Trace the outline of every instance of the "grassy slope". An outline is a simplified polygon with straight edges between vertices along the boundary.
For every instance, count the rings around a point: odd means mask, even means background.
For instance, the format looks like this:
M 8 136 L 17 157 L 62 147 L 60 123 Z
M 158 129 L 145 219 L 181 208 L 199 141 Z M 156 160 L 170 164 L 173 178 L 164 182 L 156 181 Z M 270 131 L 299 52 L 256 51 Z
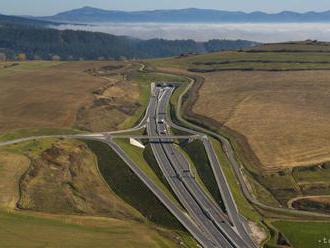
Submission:
M 191 143 L 185 144 L 182 148 L 189 156 L 190 157 L 195 168 L 201 180 L 216 202 L 224 209 L 224 204 L 223 206 L 221 195 L 218 188 L 216 181 L 205 150 L 203 145 L 201 141 L 197 140 Z
M 323 51 L 324 47 L 316 44 L 312 45 L 300 45 L 300 51 L 297 51 L 292 48 L 285 52 L 280 52 L 275 50 L 280 50 L 286 45 L 277 45 L 275 44 L 266 48 L 262 46 L 254 48 L 248 51 L 230 51 L 213 53 L 177 58 L 170 58 L 151 60 L 152 65 L 162 67 L 184 68 L 190 70 L 206 69 L 207 70 L 287 70 L 300 70 L 323 69 L 330 70 L 330 61 L 328 56 L 329 48 Z M 309 49 L 314 46 L 315 51 L 310 53 Z
M 250 220 L 255 222 L 257 223 L 261 221 L 261 217 L 257 211 L 248 203 L 241 192 L 240 187 L 233 170 L 230 165 L 223 152 L 220 144 L 217 140 L 213 139 L 212 140 L 212 145 L 213 145 L 220 163 L 221 164 L 229 185 L 231 189 L 231 191 L 234 197 L 239 210 L 241 214 Z
M 0 187 L 0 208 L 8 208 L 12 209 L 16 207 L 16 204 L 19 199 L 19 194 L 17 186 L 20 178 L 23 174 L 28 168 L 31 161 L 26 157 L 24 155 L 10 152 L 0 149 L 0 176 L 1 180 Z
M 116 142 L 126 153 L 140 168 L 150 179 L 152 179 L 155 184 L 171 199 L 175 202 L 177 202 L 172 194 L 170 189 L 166 183 L 160 178 L 160 173 L 159 169 L 154 166 L 150 166 L 149 162 L 151 162 L 151 158 L 149 156 L 149 160 L 148 162 L 145 158 L 145 150 L 134 146 L 129 143 L 129 141 L 121 139 L 117 139 Z
M 32 128 L 30 129 L 19 129 L 14 131 L 10 131 L 0 135 L 0 141 L 7 141 L 22 138 L 34 136 L 53 135 L 57 135 L 76 134 L 83 133 L 82 131 L 73 129 L 65 129 L 45 128 Z
M 16 129 L 39 128 L 49 128 L 54 129 L 71 128 L 74 123 L 76 113 L 81 106 L 90 102 L 93 98 L 92 91 L 104 85 L 105 80 L 88 74 L 84 71 L 92 67 L 105 65 L 108 62 L 70 62 L 66 63 L 58 62 L 34 61 L 32 62 L 19 62 L 18 65 L 5 68 L 0 67 L 0 90 L 2 93 L 0 97 L 0 132 L 5 132 Z
M 131 221 L 123 221 L 112 219 L 103 219 L 75 217 L 66 217 L 58 220 L 42 217 L 36 217 L 28 214 L 16 213 L 7 213 L 0 210 L 0 247 L 7 247 L 27 248 L 32 247 L 92 247 L 109 247 L 109 243 L 113 247 L 172 247 L 176 246 L 174 242 L 169 239 L 164 237 L 153 229 L 143 224 Z

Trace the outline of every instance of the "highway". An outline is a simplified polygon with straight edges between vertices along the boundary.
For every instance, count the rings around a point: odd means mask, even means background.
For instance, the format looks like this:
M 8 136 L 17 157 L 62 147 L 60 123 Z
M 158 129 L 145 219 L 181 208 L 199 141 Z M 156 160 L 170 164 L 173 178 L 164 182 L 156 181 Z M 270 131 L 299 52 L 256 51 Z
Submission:
M 149 111 L 154 114 L 148 118 L 147 125 L 147 134 L 153 136 L 159 135 L 164 137 L 157 140 L 152 140 L 151 145 L 157 161 L 161 169 L 178 198 L 184 206 L 193 217 L 198 225 L 207 233 L 208 237 L 216 243 L 217 247 L 256 247 L 249 237 L 245 235 L 245 228 L 242 236 L 237 231 L 239 228 L 233 228 L 230 224 L 227 217 L 220 208 L 201 188 L 190 173 L 188 160 L 176 149 L 174 145 L 169 142 L 168 138 L 169 132 L 167 122 L 168 116 L 166 113 L 169 99 L 174 89 L 169 88 L 161 89 L 156 87 L 154 97 L 158 101 L 153 104 L 154 111 Z

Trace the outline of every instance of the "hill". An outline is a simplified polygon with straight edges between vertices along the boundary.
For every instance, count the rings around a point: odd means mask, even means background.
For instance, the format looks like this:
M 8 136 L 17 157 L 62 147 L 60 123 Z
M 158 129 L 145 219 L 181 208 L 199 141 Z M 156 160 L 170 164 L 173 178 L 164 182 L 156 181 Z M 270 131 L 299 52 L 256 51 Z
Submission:
M 130 12 L 113 10 L 106 10 L 89 7 L 85 7 L 76 9 L 59 13 L 53 16 L 41 17 L 39 19 L 55 21 L 86 22 L 213 22 L 232 22 L 236 23 L 247 22 L 330 22 L 330 11 L 320 12 L 312 12 L 300 13 L 287 11 L 271 14 L 257 11 L 248 13 L 237 11 L 228 11 L 205 9 L 198 9 L 194 8 L 173 10 L 134 11 Z
M 5 24 L 7 25 L 11 24 L 12 26 L 13 24 L 26 25 L 40 26 L 53 25 L 58 25 L 59 23 L 35 19 L 21 17 L 5 15 L 0 14 L 0 22 L 3 26 Z
M 5 53 L 8 58 L 15 59 L 18 53 L 24 53 L 28 59 L 43 59 L 82 60 L 108 59 L 112 58 L 117 59 L 122 57 L 129 58 L 147 58 L 173 56 L 179 55 L 185 53 L 202 53 L 206 52 L 233 49 L 238 49 L 251 46 L 255 44 L 254 42 L 239 40 L 235 41 L 225 40 L 213 40 L 206 42 L 196 42 L 192 40 L 165 40 L 161 39 L 143 40 L 122 36 L 117 36 L 109 34 L 93 32 L 66 30 L 63 31 L 50 28 L 44 22 L 0 15 L 0 52 Z

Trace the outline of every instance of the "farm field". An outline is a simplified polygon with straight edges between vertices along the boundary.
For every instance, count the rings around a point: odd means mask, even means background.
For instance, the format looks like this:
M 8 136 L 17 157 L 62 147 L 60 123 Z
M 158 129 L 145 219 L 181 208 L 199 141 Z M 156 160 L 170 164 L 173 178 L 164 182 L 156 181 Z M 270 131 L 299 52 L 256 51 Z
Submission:
M 324 70 L 330 70 L 330 62 L 328 56 L 330 51 L 327 42 L 326 45 L 304 43 L 282 44 L 267 44 L 254 47 L 246 50 L 234 51 L 228 51 L 196 55 L 190 55 L 179 57 L 154 60 L 149 61 L 152 65 L 162 67 L 181 68 L 191 72 L 198 72 L 203 73 L 219 71 L 241 71 L 277 71 Z
M 83 72 L 85 70 L 98 64 L 97 62 L 87 62 L 67 63 L 38 61 L 40 62 L 23 62 L 15 63 L 7 62 L 7 67 L 0 68 L 0 89 L 2 93 L 0 97 L 0 132 L 16 129 L 41 128 L 47 127 L 52 128 L 57 128 L 72 127 L 75 120 L 75 113 L 81 106 L 92 100 L 92 91 L 104 84 L 104 80 L 91 76 Z
M 144 109 L 143 103 L 147 89 L 146 85 L 135 79 L 125 81 L 125 75 L 131 71 L 137 70 L 139 66 L 134 66 L 126 62 L 98 61 L 73 62 L 28 61 L 30 62 L 1 62 L 0 67 L 0 89 L 2 93 L 0 97 L 0 134 L 3 139 L 14 137 L 21 137 L 42 134 L 50 134 L 76 132 L 77 129 L 87 131 L 104 131 L 114 130 L 126 120 L 126 126 L 137 120 Z M 129 94 L 125 89 L 130 88 Z
M 220 72 L 209 74 L 205 83 L 199 91 L 199 97 L 193 109 L 194 113 L 216 120 L 219 124 L 237 132 L 244 136 L 248 144 L 253 150 L 264 169 L 269 170 L 321 163 L 330 159 L 328 126 L 330 115 L 328 101 L 330 90 L 330 72 L 326 71 L 318 72 L 304 71 L 300 72 Z

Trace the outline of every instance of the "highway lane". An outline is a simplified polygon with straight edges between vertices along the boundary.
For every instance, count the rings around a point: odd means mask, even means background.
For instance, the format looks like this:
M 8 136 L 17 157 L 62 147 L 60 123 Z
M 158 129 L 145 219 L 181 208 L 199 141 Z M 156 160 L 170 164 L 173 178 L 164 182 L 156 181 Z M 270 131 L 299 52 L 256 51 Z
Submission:
M 211 199 L 208 196 L 201 188 L 197 183 L 192 176 L 183 176 L 182 180 L 186 186 L 193 195 L 197 202 L 202 206 L 207 215 L 213 222 L 222 232 L 232 244 L 236 247 L 254 247 L 254 244 L 243 234 L 244 239 L 234 231 L 231 227 L 219 206 Z M 168 143 L 164 143 L 163 146 L 167 153 L 169 158 L 173 164 L 177 166 L 176 173 L 185 172 L 189 171 L 189 162 L 182 153 L 178 152 L 172 144 Z M 166 90 L 163 94 L 159 99 L 158 111 L 159 115 L 158 115 L 157 119 L 166 120 L 166 106 L 168 105 L 169 99 L 172 93 L 172 90 Z M 159 129 L 165 133 L 166 125 L 164 121 L 158 123 Z

